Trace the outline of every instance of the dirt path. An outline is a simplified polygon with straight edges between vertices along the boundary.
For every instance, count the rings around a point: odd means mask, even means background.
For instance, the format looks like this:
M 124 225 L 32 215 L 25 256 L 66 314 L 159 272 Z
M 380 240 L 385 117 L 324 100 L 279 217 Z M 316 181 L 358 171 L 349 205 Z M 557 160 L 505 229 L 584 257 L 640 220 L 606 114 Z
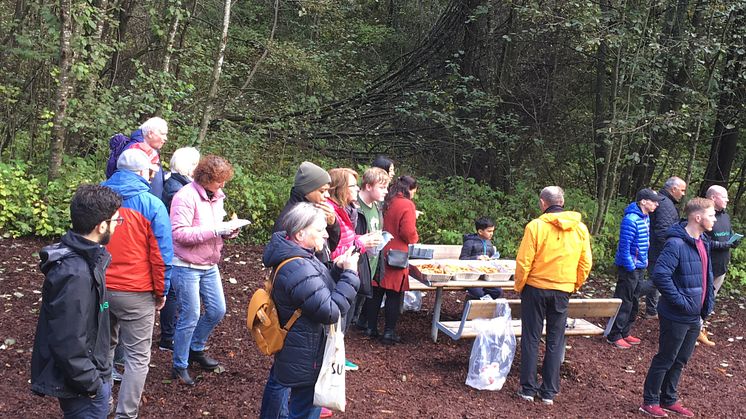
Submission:
M 603 338 L 572 337 L 568 342 L 567 361 L 562 368 L 562 390 L 551 407 L 523 402 L 513 396 L 518 386 L 518 353 L 503 391 L 478 391 L 464 385 L 472 341 L 454 342 L 442 336 L 436 345 L 429 340 L 429 331 L 433 294 L 425 296 L 423 311 L 402 315 L 400 332 L 405 343 L 387 348 L 353 330 L 347 340 L 348 358 L 360 364 L 362 370 L 347 374 L 347 413 L 334 415 L 339 418 L 535 418 L 643 417 L 638 413 L 645 373 L 657 347 L 658 321 L 640 320 L 633 330 L 644 342 L 638 347 L 623 352 L 605 344 Z M 203 373 L 196 387 L 188 388 L 167 380 L 170 369 L 170 352 L 161 352 L 155 345 L 141 410 L 142 418 L 257 417 L 271 359 L 258 353 L 245 326 L 245 309 L 250 294 L 263 280 L 260 248 L 228 245 L 221 265 L 228 309 L 227 315 L 210 340 L 210 354 L 222 362 L 226 370 L 223 374 Z M 31 351 L 43 278 L 37 267 L 37 251 L 45 242 L 35 239 L 9 240 L 0 240 L 0 293 L 3 309 L 0 313 L 0 343 L 5 342 L 0 354 L 0 417 L 58 417 L 59 409 L 55 398 L 33 396 L 29 389 Z M 718 345 L 713 348 L 698 346 L 680 384 L 681 400 L 702 417 L 746 417 L 746 338 L 746 307 L 741 299 L 719 299 L 710 328 Z M 443 316 L 455 319 L 461 315 L 463 292 L 446 293 Z M 612 284 L 591 280 L 584 290 L 598 297 L 610 297 Z

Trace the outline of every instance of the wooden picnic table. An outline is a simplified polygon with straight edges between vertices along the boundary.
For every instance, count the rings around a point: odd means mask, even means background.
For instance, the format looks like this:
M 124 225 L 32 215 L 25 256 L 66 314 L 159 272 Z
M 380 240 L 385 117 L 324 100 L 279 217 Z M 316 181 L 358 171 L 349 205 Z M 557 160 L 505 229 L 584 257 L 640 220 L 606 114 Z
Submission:
M 437 342 L 438 330 L 437 326 L 440 318 L 444 289 L 453 290 L 465 290 L 469 288 L 488 287 L 498 287 L 504 289 L 514 289 L 514 281 L 486 281 L 480 280 L 464 281 L 460 280 L 456 281 L 452 280 L 443 282 L 431 282 L 427 284 L 411 276 L 410 275 L 409 280 L 410 290 L 417 291 L 422 291 L 435 290 L 435 304 L 433 310 L 433 316 L 431 330 L 431 337 L 433 342 Z

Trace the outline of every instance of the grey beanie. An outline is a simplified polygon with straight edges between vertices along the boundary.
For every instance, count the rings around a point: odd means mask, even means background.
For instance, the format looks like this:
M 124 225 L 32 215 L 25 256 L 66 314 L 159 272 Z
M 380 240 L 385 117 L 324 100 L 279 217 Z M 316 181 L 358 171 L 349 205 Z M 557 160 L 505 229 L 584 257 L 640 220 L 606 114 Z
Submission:
M 125 170 L 135 172 L 150 169 L 152 165 L 149 158 L 145 152 L 139 149 L 131 148 L 123 151 L 117 161 L 117 170 Z
M 295 176 L 294 187 L 303 195 L 310 193 L 324 185 L 331 183 L 331 178 L 327 171 L 316 165 L 305 160 L 299 167 Z

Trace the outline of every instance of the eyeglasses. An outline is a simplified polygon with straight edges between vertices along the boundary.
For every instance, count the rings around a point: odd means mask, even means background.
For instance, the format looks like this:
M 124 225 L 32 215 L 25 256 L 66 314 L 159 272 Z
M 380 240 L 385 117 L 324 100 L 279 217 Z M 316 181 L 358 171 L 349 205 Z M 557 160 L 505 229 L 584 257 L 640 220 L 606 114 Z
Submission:
M 115 225 L 121 225 L 123 224 L 125 220 L 122 216 L 118 217 L 119 218 L 105 220 L 105 222 L 110 223 L 115 223 Z

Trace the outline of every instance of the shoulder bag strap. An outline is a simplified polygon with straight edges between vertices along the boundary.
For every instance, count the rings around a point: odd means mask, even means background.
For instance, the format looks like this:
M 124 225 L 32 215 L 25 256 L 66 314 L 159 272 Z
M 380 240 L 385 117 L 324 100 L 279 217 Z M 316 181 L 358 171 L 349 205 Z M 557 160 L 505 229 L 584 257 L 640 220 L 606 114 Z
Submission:
M 274 281 L 279 270 L 287 263 L 293 260 L 297 259 L 301 259 L 301 257 L 295 256 L 287 259 L 281 262 L 273 271 L 270 278 L 268 291 L 270 296 Z M 300 317 L 301 313 L 301 309 L 299 308 L 295 310 L 295 311 L 284 327 L 281 327 L 287 331 L 292 327 L 296 320 Z

